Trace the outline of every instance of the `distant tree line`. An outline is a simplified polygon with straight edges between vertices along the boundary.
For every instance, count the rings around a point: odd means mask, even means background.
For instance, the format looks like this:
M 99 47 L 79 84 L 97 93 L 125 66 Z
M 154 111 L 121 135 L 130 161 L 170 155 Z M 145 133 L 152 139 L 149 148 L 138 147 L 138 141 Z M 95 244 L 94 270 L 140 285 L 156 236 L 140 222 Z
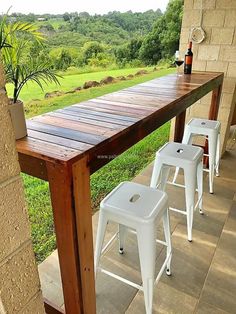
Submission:
M 47 39 L 43 45 L 38 43 L 33 42 L 28 45 L 27 53 L 34 59 L 45 62 L 50 62 L 52 67 L 57 70 L 65 70 L 69 67 L 81 67 L 86 66 L 107 68 L 105 67 L 116 66 L 123 67 L 127 66 L 134 67 L 144 65 L 152 65 L 163 59 L 171 58 L 179 45 L 179 40 L 181 25 L 183 6 L 183 0 L 170 0 L 166 10 L 163 15 L 159 9 L 156 11 L 150 10 L 143 13 L 134 13 L 130 11 L 124 13 L 116 12 L 110 12 L 104 15 L 91 15 L 86 12 L 77 13 L 51 14 L 45 14 L 41 15 L 13 13 L 8 18 L 13 21 L 22 21 L 35 23 Z

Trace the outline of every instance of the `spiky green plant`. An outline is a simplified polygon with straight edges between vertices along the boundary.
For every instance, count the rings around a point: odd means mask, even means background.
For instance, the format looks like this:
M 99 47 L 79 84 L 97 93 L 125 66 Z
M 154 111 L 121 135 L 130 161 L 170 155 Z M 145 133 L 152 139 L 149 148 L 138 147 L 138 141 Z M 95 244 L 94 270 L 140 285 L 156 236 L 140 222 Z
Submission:
M 14 84 L 13 99 L 13 103 L 16 103 L 19 97 L 20 92 L 27 82 L 32 81 L 38 84 L 43 90 L 43 83 L 53 83 L 60 84 L 57 77 L 59 77 L 51 67 L 50 63 L 41 63 L 37 60 L 33 60 L 27 53 L 28 42 L 35 41 L 41 42 L 46 39 L 43 36 L 38 30 L 36 26 L 30 23 L 21 22 L 9 23 L 7 21 L 7 14 L 4 15 L 0 25 L 0 48 L 5 69 L 7 82 Z

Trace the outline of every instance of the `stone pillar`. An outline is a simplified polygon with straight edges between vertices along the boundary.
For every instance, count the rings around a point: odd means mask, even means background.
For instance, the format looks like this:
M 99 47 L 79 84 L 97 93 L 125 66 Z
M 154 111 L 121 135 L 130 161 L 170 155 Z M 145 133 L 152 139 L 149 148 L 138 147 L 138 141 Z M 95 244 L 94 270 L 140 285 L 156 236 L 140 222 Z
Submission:
M 193 64 L 193 70 L 198 71 L 207 71 L 224 72 L 225 76 L 222 93 L 220 108 L 218 118 L 222 125 L 222 154 L 225 150 L 226 144 L 229 133 L 230 126 L 236 102 L 236 13 L 236 0 L 185 0 L 180 41 L 180 52 L 183 58 L 189 38 L 190 29 L 199 25 L 201 14 L 203 13 L 202 26 L 206 33 L 206 39 L 200 44 L 193 43 L 193 51 L 194 55 Z M 186 123 L 191 117 L 207 118 L 211 96 L 211 92 L 201 100 L 192 106 L 187 110 Z M 171 139 L 173 139 L 173 133 L 175 120 L 173 118 L 171 128 Z M 203 10 L 201 11 L 201 6 Z
M 24 197 L 23 184 L 20 175 L 20 170 L 15 147 L 15 141 L 11 122 L 8 110 L 8 99 L 4 90 L 5 83 L 3 69 L 0 61 L 0 314 L 7 314 L 19 313 L 24 314 L 45 314 L 42 298 L 38 273 L 32 246 L 27 209 Z

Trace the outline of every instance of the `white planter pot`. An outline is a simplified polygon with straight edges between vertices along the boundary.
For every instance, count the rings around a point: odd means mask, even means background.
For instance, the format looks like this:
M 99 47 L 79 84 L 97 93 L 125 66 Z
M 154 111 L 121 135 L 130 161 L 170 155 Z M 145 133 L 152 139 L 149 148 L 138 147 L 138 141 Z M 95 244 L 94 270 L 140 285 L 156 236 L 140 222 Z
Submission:
M 16 140 L 24 137 L 27 135 L 27 131 L 25 117 L 23 104 L 22 102 L 18 100 L 16 103 L 12 103 L 12 101 L 10 101 L 9 108 L 11 118 L 15 135 Z

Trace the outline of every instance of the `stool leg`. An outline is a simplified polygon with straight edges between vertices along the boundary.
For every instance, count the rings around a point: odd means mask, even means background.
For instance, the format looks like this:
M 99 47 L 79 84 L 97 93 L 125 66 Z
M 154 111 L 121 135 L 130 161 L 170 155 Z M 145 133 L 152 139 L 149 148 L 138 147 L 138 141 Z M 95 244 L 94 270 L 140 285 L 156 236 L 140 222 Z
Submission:
M 153 293 L 154 285 L 155 257 L 156 259 L 156 242 L 155 244 L 156 234 L 154 224 L 150 225 L 149 223 L 148 225 L 138 228 L 137 231 L 138 246 L 140 262 L 142 279 L 143 285 L 144 298 L 145 302 L 146 314 L 152 314 Z
M 154 162 L 154 166 L 153 168 L 151 180 L 150 187 L 155 188 L 157 187 L 158 181 L 160 178 L 161 171 L 162 167 L 162 161 L 157 157 L 156 157 Z
M 124 253 L 124 244 L 125 236 L 127 228 L 127 227 L 121 224 L 120 223 L 118 229 L 119 227 L 119 253 L 122 254 Z
M 202 214 L 203 214 L 203 204 L 202 206 L 203 200 L 203 161 L 202 161 L 198 164 L 197 171 L 197 178 L 198 194 L 198 203 L 199 213 Z
M 161 180 L 159 185 L 158 188 L 159 189 L 162 191 L 165 191 L 167 181 L 169 176 L 170 168 L 170 167 L 166 165 L 162 165 L 161 174 Z
M 166 254 L 168 259 L 168 261 L 166 269 L 166 273 L 168 276 L 171 275 L 171 259 L 172 251 L 171 238 L 170 223 L 169 218 L 169 214 L 168 207 L 163 216 L 163 225 L 165 237 L 165 240 L 167 244 L 167 250 Z
M 217 143 L 216 156 L 216 160 L 215 165 L 216 163 L 216 170 L 215 168 L 216 172 L 216 176 L 219 176 L 219 170 L 220 154 L 220 132 L 218 135 Z
M 184 169 L 185 187 L 186 210 L 187 214 L 187 229 L 188 239 L 191 243 L 192 239 L 192 232 L 193 216 L 194 202 L 194 198 L 196 186 L 195 179 L 196 181 L 196 169 L 192 169 L 192 171 L 186 171 L 186 169 Z
M 208 136 L 208 140 L 209 154 L 209 190 L 212 195 L 213 193 L 213 184 L 214 176 L 215 166 L 216 152 L 217 140 L 217 136 L 213 135 L 209 135 L 211 136 Z
M 102 209 L 100 209 L 99 217 L 97 234 L 95 250 L 94 258 L 95 270 L 95 278 L 96 276 L 98 267 L 101 254 L 102 248 L 103 243 L 106 229 L 107 223 L 108 221 Z
M 192 144 L 192 134 L 189 129 L 188 125 L 186 125 L 185 128 L 183 137 L 182 142 L 184 144 Z M 179 169 L 181 168 L 177 167 L 176 168 L 175 173 L 173 178 L 172 183 L 175 183 L 179 172 Z

